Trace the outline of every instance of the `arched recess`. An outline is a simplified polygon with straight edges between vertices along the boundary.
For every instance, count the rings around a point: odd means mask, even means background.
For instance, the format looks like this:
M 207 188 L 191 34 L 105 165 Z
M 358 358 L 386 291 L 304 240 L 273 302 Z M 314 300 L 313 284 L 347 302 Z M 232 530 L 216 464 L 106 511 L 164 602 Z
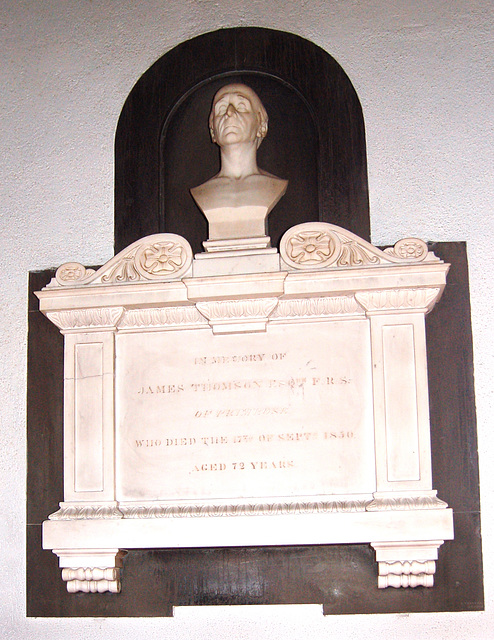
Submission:
M 232 81 L 244 81 L 258 92 L 269 113 L 270 130 L 259 151 L 259 166 L 289 181 L 289 190 L 269 217 L 269 230 L 274 246 L 287 228 L 302 221 L 317 220 L 338 224 L 370 241 L 370 231 L 364 122 L 359 100 L 351 82 L 339 64 L 321 48 L 296 35 L 268 29 L 250 27 L 220 30 L 202 35 L 179 45 L 160 58 L 137 82 L 124 105 L 117 127 L 115 149 L 115 250 L 119 251 L 140 237 L 162 231 L 182 234 L 190 241 L 195 251 L 201 251 L 201 241 L 207 239 L 207 224 L 187 191 L 218 171 L 218 151 L 209 141 L 207 122 L 212 97 L 218 88 Z

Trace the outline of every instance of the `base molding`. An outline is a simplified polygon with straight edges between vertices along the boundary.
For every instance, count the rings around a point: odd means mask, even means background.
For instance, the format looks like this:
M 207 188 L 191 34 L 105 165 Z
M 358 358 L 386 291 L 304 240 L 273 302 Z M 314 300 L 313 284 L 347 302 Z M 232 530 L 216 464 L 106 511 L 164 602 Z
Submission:
M 266 515 L 261 518 L 247 515 L 233 517 L 101 519 L 73 520 L 48 520 L 43 523 L 43 546 L 57 554 L 68 592 L 103 593 L 119 593 L 121 586 L 122 559 L 130 549 L 259 546 L 370 543 L 375 551 L 378 565 L 378 587 L 432 587 L 439 548 L 444 540 L 453 539 L 453 513 L 451 509 L 425 509 L 413 511 L 302 513 L 290 513 Z M 427 539 L 413 539 L 419 536 Z

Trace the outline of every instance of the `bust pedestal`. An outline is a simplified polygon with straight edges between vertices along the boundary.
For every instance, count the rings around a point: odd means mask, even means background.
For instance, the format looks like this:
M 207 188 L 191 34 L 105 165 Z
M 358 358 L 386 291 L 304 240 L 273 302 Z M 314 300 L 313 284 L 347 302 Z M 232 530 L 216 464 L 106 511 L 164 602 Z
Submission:
M 267 233 L 267 216 L 286 191 L 288 182 L 269 174 L 261 173 L 252 175 L 237 181 L 230 178 L 216 177 L 191 190 L 191 194 L 208 221 L 209 227 L 208 241 L 203 243 L 206 252 L 240 251 L 265 249 L 270 247 L 270 239 Z

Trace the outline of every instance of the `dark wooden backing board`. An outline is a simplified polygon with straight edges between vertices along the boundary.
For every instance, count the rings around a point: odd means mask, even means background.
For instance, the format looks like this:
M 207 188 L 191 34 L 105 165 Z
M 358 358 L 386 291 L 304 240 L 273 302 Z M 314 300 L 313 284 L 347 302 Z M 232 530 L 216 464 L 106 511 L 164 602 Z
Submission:
M 50 281 L 51 271 L 30 274 L 28 370 L 27 616 L 171 616 L 173 606 L 203 604 L 323 603 L 325 613 L 359 613 L 473 610 L 483 609 L 482 569 L 473 368 L 466 248 L 463 243 L 439 243 L 431 248 L 452 265 L 445 294 L 428 319 L 428 353 L 434 486 L 455 511 L 455 540 L 442 545 L 434 589 L 377 589 L 377 565 L 369 545 L 355 545 L 131 551 L 124 560 L 122 594 L 67 594 L 54 553 L 41 549 L 41 524 L 63 498 L 63 439 L 62 435 L 63 341 L 58 329 L 39 312 L 34 292 Z M 270 131 L 259 151 L 259 166 L 290 181 L 289 190 L 270 216 L 270 232 L 275 246 L 286 229 L 303 221 L 318 220 L 334 223 L 370 240 L 364 123 L 360 103 L 351 82 L 336 61 L 319 47 L 293 34 L 258 28 L 240 28 L 214 31 L 177 46 L 155 63 L 137 82 L 122 111 L 116 132 L 115 247 L 117 252 L 142 236 L 164 231 L 178 233 L 188 239 L 197 252 L 208 235 L 205 221 L 187 191 L 214 174 L 218 167 L 218 152 L 208 139 L 207 118 L 213 94 L 221 86 L 234 80 L 250 84 L 260 95 L 270 115 Z
M 40 313 L 33 291 L 38 290 L 50 280 L 52 272 L 31 273 L 30 280 L 28 355 L 27 606 L 27 616 L 170 616 L 176 605 L 228 604 L 323 603 L 325 614 L 473 610 L 483 610 L 483 593 L 477 449 L 467 257 L 465 243 L 438 243 L 431 246 L 438 256 L 452 265 L 444 295 L 427 319 L 428 356 L 434 489 L 454 509 L 455 539 L 441 546 L 434 588 L 377 590 L 377 567 L 372 549 L 367 545 L 349 545 L 243 548 L 133 550 L 124 559 L 122 592 L 118 594 L 67 594 L 54 553 L 41 549 L 41 524 L 63 498 L 62 468 L 63 464 L 62 435 L 63 340 L 57 328 Z
M 207 223 L 189 195 L 189 190 L 218 172 L 218 149 L 210 142 L 207 123 L 213 95 L 218 88 L 233 81 L 247 82 L 258 92 L 268 111 L 270 122 L 268 136 L 259 149 L 259 167 L 290 181 L 288 190 L 271 215 L 270 231 L 274 247 L 286 229 L 300 222 L 318 220 L 343 226 L 366 240 L 370 239 L 368 191 L 364 122 L 359 100 L 351 82 L 339 64 L 324 50 L 296 35 L 268 29 L 250 27 L 218 30 L 190 40 L 169 51 L 144 73 L 133 88 L 124 106 L 117 126 L 115 146 L 115 252 L 144 236 L 164 231 L 179 233 L 187 238 L 196 252 L 202 250 L 201 242 L 207 238 Z

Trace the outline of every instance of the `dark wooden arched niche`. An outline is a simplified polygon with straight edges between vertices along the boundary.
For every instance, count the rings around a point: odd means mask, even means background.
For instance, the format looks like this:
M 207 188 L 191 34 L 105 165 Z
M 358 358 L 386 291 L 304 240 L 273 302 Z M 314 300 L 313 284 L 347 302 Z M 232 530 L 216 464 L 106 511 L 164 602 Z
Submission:
M 136 83 L 125 104 L 117 127 L 115 153 L 115 250 L 119 251 L 140 237 L 159 232 L 177 233 L 187 238 L 196 252 L 202 250 L 201 242 L 207 239 L 207 222 L 190 197 L 189 190 L 215 174 L 219 165 L 218 148 L 210 142 L 207 123 L 213 95 L 220 87 L 232 81 L 245 82 L 258 93 L 269 114 L 269 133 L 259 150 L 258 160 L 261 168 L 290 181 L 287 193 L 269 216 L 269 231 L 274 246 L 288 228 L 301 222 L 320 220 L 340 225 L 370 241 L 370 231 L 364 124 L 360 103 L 351 82 L 337 62 L 321 48 L 295 35 L 263 28 L 234 28 L 208 33 L 181 44 L 160 58 Z

